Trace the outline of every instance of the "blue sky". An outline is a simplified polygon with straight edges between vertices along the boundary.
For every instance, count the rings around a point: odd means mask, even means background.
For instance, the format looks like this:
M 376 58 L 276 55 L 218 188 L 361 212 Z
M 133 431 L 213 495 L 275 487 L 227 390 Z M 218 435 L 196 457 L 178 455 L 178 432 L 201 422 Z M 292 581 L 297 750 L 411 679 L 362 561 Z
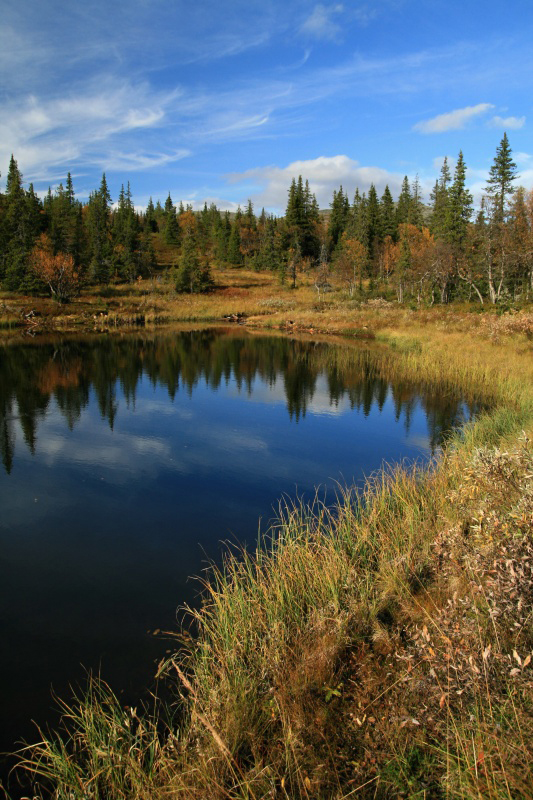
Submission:
M 533 145 L 530 132 L 533 116 L 533 3 L 529 0 L 370 0 L 363 2 L 200 0 L 194 3 L 177 0 L 0 0 L 0 169 L 4 179 L 12 151 L 27 182 L 32 181 L 39 192 L 58 185 L 70 169 L 77 194 L 82 200 L 97 186 L 105 169 L 113 200 L 129 178 L 136 206 L 145 206 L 149 196 L 202 206 L 205 200 L 231 209 L 251 198 L 255 207 L 283 213 L 292 176 L 304 175 L 323 207 L 328 207 L 333 189 L 342 184 L 351 197 L 356 187 L 365 192 L 373 181 L 381 194 L 387 182 L 396 197 L 403 177 L 419 175 L 426 201 L 445 154 L 452 162 L 462 148 L 472 190 L 480 193 L 503 133 L 506 129 L 524 187 L 533 188 Z

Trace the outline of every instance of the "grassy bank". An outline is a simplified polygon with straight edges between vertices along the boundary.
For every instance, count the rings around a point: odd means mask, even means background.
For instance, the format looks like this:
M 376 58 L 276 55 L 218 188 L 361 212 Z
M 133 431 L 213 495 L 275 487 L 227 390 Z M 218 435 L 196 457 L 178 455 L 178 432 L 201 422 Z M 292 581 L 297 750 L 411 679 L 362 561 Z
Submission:
M 289 332 L 308 331 L 315 333 L 338 334 L 365 338 L 378 332 L 398 329 L 405 333 L 408 329 L 416 332 L 427 324 L 439 326 L 444 330 L 479 334 L 493 338 L 513 333 L 533 335 L 533 316 L 531 308 L 499 316 L 476 304 L 424 307 L 399 305 L 394 301 L 368 295 L 352 298 L 340 287 L 318 295 L 312 273 L 300 274 L 296 290 L 280 285 L 274 275 L 239 269 L 219 270 L 214 271 L 215 283 L 213 290 L 205 294 L 177 294 L 171 284 L 163 276 L 130 284 L 88 288 L 70 303 L 62 305 L 47 297 L 33 297 L 0 292 L 0 336 L 6 336 L 10 332 L 25 331 L 33 334 L 45 331 L 97 331 L 130 329 L 137 326 L 151 327 L 179 323 L 201 323 L 240 322 L 250 328 L 275 329 Z
M 362 319 L 373 336 L 391 346 L 391 367 L 409 378 L 463 386 L 489 398 L 494 408 L 450 442 L 438 464 L 424 470 L 390 469 L 371 479 L 361 497 L 349 489 L 339 493 L 337 506 L 282 506 L 278 522 L 252 554 L 229 555 L 223 568 L 213 572 L 205 588 L 203 608 L 189 612 L 190 634 L 185 629 L 175 654 L 159 669 L 171 686 L 173 707 L 143 714 L 123 709 L 107 687 L 93 683 L 82 701 L 65 708 L 65 732 L 25 751 L 25 766 L 41 780 L 49 778 L 51 795 L 57 798 L 338 798 L 356 797 L 497 798 L 532 797 L 533 727 L 532 717 L 533 585 L 533 449 L 525 433 L 533 433 L 533 354 L 524 315 L 498 318 L 455 312 L 407 312 L 400 308 L 351 309 L 350 324 L 358 330 Z M 285 323 L 317 329 L 319 314 L 300 308 Z M 333 324 L 343 331 L 339 309 Z M 275 309 L 272 326 L 281 325 Z M 341 357 L 351 364 L 349 349 Z

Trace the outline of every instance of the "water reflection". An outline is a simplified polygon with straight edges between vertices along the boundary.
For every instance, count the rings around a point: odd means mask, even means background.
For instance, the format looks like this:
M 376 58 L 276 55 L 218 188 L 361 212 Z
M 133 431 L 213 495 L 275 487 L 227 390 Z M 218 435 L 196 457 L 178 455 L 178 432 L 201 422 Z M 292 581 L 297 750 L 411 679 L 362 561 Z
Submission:
M 11 471 L 15 455 L 15 427 L 18 422 L 27 447 L 34 454 L 38 430 L 53 397 L 70 431 L 78 423 L 93 391 L 101 414 L 113 431 L 119 407 L 117 396 L 119 390 L 128 408 L 135 409 L 139 384 L 146 377 L 154 387 L 163 387 L 172 402 L 180 389 L 192 395 L 202 380 L 212 391 L 233 381 L 238 391 L 252 396 L 259 382 L 276 402 L 280 401 L 279 386 L 281 381 L 289 418 L 299 421 L 310 408 L 313 412 L 334 413 L 346 404 L 368 416 L 375 405 L 381 412 L 387 399 L 392 398 L 397 420 L 403 415 L 406 432 L 410 430 L 412 415 L 418 405 L 426 413 L 428 428 L 428 446 L 432 452 L 440 445 L 447 432 L 460 425 L 475 411 L 476 404 L 466 402 L 459 392 L 396 379 L 390 357 L 368 348 L 354 350 L 339 364 L 338 349 L 330 345 L 283 338 L 257 338 L 240 334 L 222 336 L 216 330 L 180 332 L 173 337 L 84 339 L 3 348 L 0 363 L 0 445 L 2 461 L 7 472 Z M 327 396 L 316 389 L 319 375 L 326 380 Z

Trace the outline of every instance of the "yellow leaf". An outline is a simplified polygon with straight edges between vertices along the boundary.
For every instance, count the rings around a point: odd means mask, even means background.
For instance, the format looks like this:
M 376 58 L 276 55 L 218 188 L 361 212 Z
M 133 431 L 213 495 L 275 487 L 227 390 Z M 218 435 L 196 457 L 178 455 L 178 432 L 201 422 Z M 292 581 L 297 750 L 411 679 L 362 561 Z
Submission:
M 304 782 L 306 789 L 311 789 L 311 782 L 308 776 L 306 776 Z

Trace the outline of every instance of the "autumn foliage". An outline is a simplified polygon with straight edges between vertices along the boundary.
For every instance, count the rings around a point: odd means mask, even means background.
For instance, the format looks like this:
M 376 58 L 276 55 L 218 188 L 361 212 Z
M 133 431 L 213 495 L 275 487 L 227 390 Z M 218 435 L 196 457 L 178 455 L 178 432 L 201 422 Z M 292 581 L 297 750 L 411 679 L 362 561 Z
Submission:
M 56 298 L 58 302 L 67 302 L 79 291 L 80 279 L 76 269 L 73 257 L 69 254 L 60 252 L 54 254 L 49 237 L 45 234 L 40 234 L 36 244 L 32 251 L 30 261 L 32 269 L 36 275 L 50 290 L 52 296 Z

